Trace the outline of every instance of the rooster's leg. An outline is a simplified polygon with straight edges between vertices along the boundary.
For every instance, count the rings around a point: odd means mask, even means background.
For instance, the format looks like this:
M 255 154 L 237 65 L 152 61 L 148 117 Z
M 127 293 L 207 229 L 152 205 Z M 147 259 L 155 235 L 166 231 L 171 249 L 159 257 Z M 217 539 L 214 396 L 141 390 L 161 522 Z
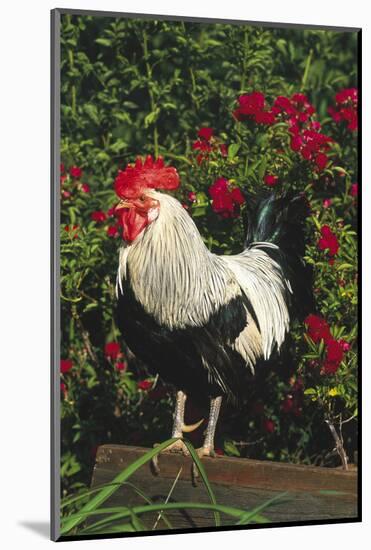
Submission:
M 200 457 L 207 456 L 215 456 L 214 444 L 214 440 L 215 432 L 220 410 L 221 405 L 222 401 L 222 396 L 220 396 L 211 399 L 210 404 L 210 408 L 209 419 L 207 427 L 203 444 L 201 448 L 197 449 L 197 452 Z
M 201 458 L 205 456 L 213 457 L 217 456 L 214 449 L 214 442 L 215 432 L 220 410 L 221 405 L 222 401 L 222 396 L 219 396 L 210 400 L 210 409 L 209 418 L 204 440 L 202 447 L 197 449 L 196 451 L 199 457 Z M 192 478 L 195 486 L 197 481 L 198 476 L 198 472 L 195 462 L 192 465 Z
M 183 454 L 184 456 L 188 456 L 189 454 L 187 447 L 183 441 L 183 432 L 191 432 L 198 428 L 203 421 L 203 419 L 192 425 L 185 425 L 184 420 L 185 406 L 187 395 L 182 391 L 178 391 L 176 397 L 176 404 L 173 419 L 172 438 L 180 438 L 161 452 L 174 452 Z M 152 460 L 153 469 L 157 475 L 159 473 L 158 458 L 157 454 Z

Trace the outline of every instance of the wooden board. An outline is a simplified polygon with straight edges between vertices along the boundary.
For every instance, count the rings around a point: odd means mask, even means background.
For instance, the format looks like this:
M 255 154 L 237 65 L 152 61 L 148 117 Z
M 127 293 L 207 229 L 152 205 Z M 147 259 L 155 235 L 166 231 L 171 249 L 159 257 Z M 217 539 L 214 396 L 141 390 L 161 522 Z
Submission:
M 344 472 L 343 470 L 323 468 L 218 456 L 217 458 L 202 458 L 203 463 L 218 503 L 248 510 L 283 492 L 289 493 L 283 502 L 274 505 L 263 513 L 273 523 L 357 518 L 357 471 Z M 169 501 L 174 502 L 194 502 L 207 503 L 211 501 L 201 480 L 195 488 L 191 481 L 191 459 L 177 454 L 165 453 L 160 456 L 159 463 L 161 471 L 159 476 L 154 475 L 149 464 L 144 465 L 130 478 L 130 482 L 138 488 L 155 503 L 164 502 L 180 469 L 181 473 Z M 109 482 L 122 470 L 147 452 L 145 448 L 114 445 L 102 445 L 98 450 L 92 481 L 92 487 Z M 210 527 L 215 525 L 212 512 L 201 510 L 175 511 L 166 514 L 174 528 L 178 529 Z M 117 490 L 106 502 L 104 506 L 131 506 L 144 504 L 143 498 L 138 495 L 133 487 L 126 485 Z M 141 516 L 146 526 L 151 531 L 158 513 Z M 221 520 L 222 525 L 233 525 L 236 520 L 223 514 Z M 168 529 L 161 519 L 157 526 L 158 529 Z

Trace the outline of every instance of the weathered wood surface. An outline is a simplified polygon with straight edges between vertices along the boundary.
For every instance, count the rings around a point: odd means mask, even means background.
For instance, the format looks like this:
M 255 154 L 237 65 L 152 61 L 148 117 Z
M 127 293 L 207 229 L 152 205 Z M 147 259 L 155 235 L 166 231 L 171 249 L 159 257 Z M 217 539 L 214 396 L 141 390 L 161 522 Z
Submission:
M 228 457 L 203 458 L 202 461 L 214 491 L 218 503 L 248 510 L 265 502 L 272 497 L 283 492 L 289 492 L 284 502 L 276 504 L 265 511 L 263 515 L 273 522 L 282 522 L 353 518 L 357 518 L 357 472 L 323 468 Z M 164 502 L 180 469 L 181 473 L 169 501 L 174 502 L 191 502 L 210 503 L 209 496 L 201 480 L 195 488 L 191 482 L 191 459 L 177 454 L 164 453 L 158 458 L 161 471 L 159 476 L 154 475 L 149 464 L 144 465 L 129 480 L 155 503 Z M 92 487 L 109 482 L 122 470 L 144 454 L 149 449 L 116 445 L 102 445 L 98 450 L 92 481 Z M 200 510 L 174 511 L 165 514 L 175 528 L 179 529 L 214 526 L 214 518 L 212 512 Z M 106 501 L 105 506 L 131 506 L 144 504 L 143 498 L 138 495 L 132 486 L 126 485 L 119 489 Z M 157 514 L 146 514 L 142 518 L 150 531 L 155 521 Z M 233 525 L 236 520 L 228 516 L 221 515 L 221 525 Z M 166 525 L 160 520 L 157 529 L 167 529 Z

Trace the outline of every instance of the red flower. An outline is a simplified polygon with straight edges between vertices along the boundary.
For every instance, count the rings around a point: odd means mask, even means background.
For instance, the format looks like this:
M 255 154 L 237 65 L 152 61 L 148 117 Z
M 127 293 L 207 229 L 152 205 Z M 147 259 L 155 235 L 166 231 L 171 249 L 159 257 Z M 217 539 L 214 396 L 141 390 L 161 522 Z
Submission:
M 189 192 L 188 197 L 188 198 L 191 202 L 195 202 L 197 198 L 197 197 L 196 193 L 192 192 Z
M 70 175 L 75 178 L 79 178 L 81 177 L 83 172 L 82 169 L 76 166 L 72 166 L 70 169 Z
M 301 93 L 294 93 L 291 98 L 292 101 L 300 105 L 300 104 L 304 105 L 309 104 L 309 102 L 307 96 Z
M 107 229 L 107 235 L 112 238 L 114 238 L 118 236 L 119 234 L 119 230 L 117 226 L 116 225 L 114 226 L 109 226 Z
M 211 152 L 213 148 L 211 144 L 208 142 L 204 140 L 197 140 L 192 144 L 192 148 L 195 150 L 199 150 L 205 153 L 206 152 Z
M 335 256 L 339 249 L 339 244 L 338 240 L 336 236 L 328 225 L 324 225 L 321 229 L 321 233 L 322 237 L 318 240 L 318 246 L 320 250 L 328 250 L 329 256 Z
M 260 92 L 251 92 L 253 93 L 241 95 L 238 99 L 239 107 L 235 110 L 233 112 L 234 117 L 240 121 L 249 120 L 255 120 L 257 123 L 270 125 L 275 122 L 275 110 L 267 111 L 265 109 L 265 96 Z
M 344 353 L 342 343 L 333 339 L 329 339 L 326 343 L 327 352 L 326 355 L 326 360 L 330 362 L 335 362 L 339 363 L 342 361 Z
M 271 111 L 257 111 L 254 116 L 255 116 L 255 121 L 259 124 L 271 125 L 275 123 L 275 117 L 273 112 Z
M 353 183 L 351 186 L 350 191 L 350 195 L 354 197 L 356 197 L 358 194 L 358 183 Z
M 239 206 L 245 202 L 245 200 L 239 188 L 231 188 L 229 181 L 225 178 L 219 178 L 209 187 L 209 193 L 212 199 L 213 199 L 212 206 L 213 211 L 224 217 L 233 217 L 239 214 Z
M 245 114 L 254 114 L 255 112 L 263 109 L 265 104 L 265 97 L 263 93 L 259 92 L 251 92 L 253 93 L 241 95 L 238 99 L 239 105 L 244 109 Z
M 209 127 L 204 127 L 199 130 L 197 136 L 207 141 L 209 141 L 213 135 L 213 129 Z
M 105 221 L 106 219 L 106 214 L 102 211 L 95 211 L 91 213 L 91 219 L 96 222 L 99 223 L 101 223 Z
M 265 184 L 268 186 L 272 187 L 276 185 L 278 181 L 278 176 L 269 174 L 267 174 L 264 179 Z
M 72 360 L 66 359 L 61 359 L 60 364 L 60 370 L 62 374 L 65 374 L 72 369 L 73 365 L 73 364 Z
M 108 342 L 105 346 L 105 355 L 108 359 L 115 360 L 121 355 L 120 344 L 116 342 Z
M 65 171 L 65 167 L 63 163 L 60 163 L 60 171 L 62 175 Z
M 339 104 L 353 103 L 353 104 L 357 105 L 358 99 L 358 92 L 357 88 L 351 88 L 347 89 L 344 89 L 337 93 L 335 97 L 336 103 Z
M 311 149 L 307 146 L 304 146 L 301 150 L 301 154 L 304 159 L 307 160 L 311 160 L 312 158 L 312 153 Z
M 336 373 L 340 365 L 340 364 L 336 362 L 332 362 L 325 360 L 324 365 L 323 363 L 323 368 L 322 372 L 327 375 Z
M 339 367 L 344 355 L 344 345 L 343 341 L 337 341 L 331 337 L 326 343 L 326 355 L 325 360 L 323 366 L 323 374 L 332 374 L 336 373 Z
M 276 427 L 274 422 L 272 419 L 264 418 L 262 422 L 262 426 L 265 432 L 266 431 L 268 433 L 272 433 L 275 431 L 275 427 Z
M 328 158 L 326 154 L 322 153 L 318 153 L 315 158 L 315 162 L 319 170 L 323 170 L 326 166 L 328 162 Z
M 65 199 L 69 198 L 71 196 L 71 192 L 67 191 L 68 190 L 63 190 L 62 193 L 62 197 Z
M 235 204 L 242 205 L 245 201 L 245 199 L 241 191 L 238 187 L 236 187 L 230 190 L 230 194 L 232 199 Z
M 341 345 L 344 352 L 348 352 L 351 348 L 351 345 L 347 342 L 344 340 L 342 339 L 338 341 L 340 345 Z
M 318 342 L 322 340 L 326 342 L 331 338 L 331 334 L 329 326 L 325 320 L 321 317 L 314 314 L 309 314 L 306 318 L 304 322 L 307 327 L 309 336 L 314 342 Z
M 336 107 L 330 106 L 327 111 L 336 123 L 343 121 L 347 122 L 347 126 L 349 130 L 353 131 L 357 130 L 358 124 L 358 118 L 357 114 L 358 104 L 358 92 L 356 88 L 347 88 L 349 89 L 344 89 L 337 93 L 335 97 Z
M 294 115 L 296 114 L 296 110 L 295 108 L 292 104 L 289 98 L 282 96 L 278 96 L 275 101 L 274 103 L 274 107 L 279 111 L 283 111 L 287 114 L 290 115 Z
M 117 362 L 115 365 L 115 369 L 122 372 L 125 372 L 127 368 L 127 363 L 125 362 Z
M 85 193 L 90 193 L 90 186 L 88 184 L 84 183 L 81 186 L 81 191 Z
M 219 147 L 221 155 L 226 157 L 228 154 L 228 145 L 224 143 L 223 143 L 219 145 Z
M 123 199 L 132 199 L 139 198 L 145 189 L 158 189 L 175 190 L 179 185 L 180 179 L 176 169 L 170 166 L 165 166 L 163 158 L 159 156 L 156 161 L 149 154 L 144 161 L 138 157 L 134 165 L 128 164 L 124 171 L 119 171 L 114 184 L 116 194 Z
M 331 206 L 332 202 L 332 200 L 330 199 L 324 199 L 323 202 L 323 207 L 327 209 L 328 208 Z
M 140 381 L 139 381 L 137 385 L 139 390 L 147 391 L 152 387 L 153 383 L 151 380 L 147 379 L 144 380 Z
M 64 398 L 66 397 L 67 393 L 67 387 L 65 383 L 63 382 L 61 382 L 60 385 L 60 389 L 62 393 Z
M 302 138 L 298 135 L 294 135 L 291 139 L 291 141 L 290 146 L 292 150 L 296 152 L 299 151 L 302 145 Z
M 320 122 L 316 121 L 311 121 L 309 124 L 310 129 L 317 131 L 321 130 L 321 126 Z

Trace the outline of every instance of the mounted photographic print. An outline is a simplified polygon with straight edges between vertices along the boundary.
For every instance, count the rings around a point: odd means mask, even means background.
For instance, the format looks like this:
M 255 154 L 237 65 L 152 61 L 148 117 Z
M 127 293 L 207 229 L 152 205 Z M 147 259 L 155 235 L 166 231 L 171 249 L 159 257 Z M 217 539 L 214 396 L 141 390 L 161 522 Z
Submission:
M 52 539 L 62 540 L 360 521 L 358 409 L 359 357 L 357 353 L 358 285 L 358 241 L 360 189 L 359 157 L 360 29 L 201 19 L 58 9 L 52 12 L 52 485 Z

